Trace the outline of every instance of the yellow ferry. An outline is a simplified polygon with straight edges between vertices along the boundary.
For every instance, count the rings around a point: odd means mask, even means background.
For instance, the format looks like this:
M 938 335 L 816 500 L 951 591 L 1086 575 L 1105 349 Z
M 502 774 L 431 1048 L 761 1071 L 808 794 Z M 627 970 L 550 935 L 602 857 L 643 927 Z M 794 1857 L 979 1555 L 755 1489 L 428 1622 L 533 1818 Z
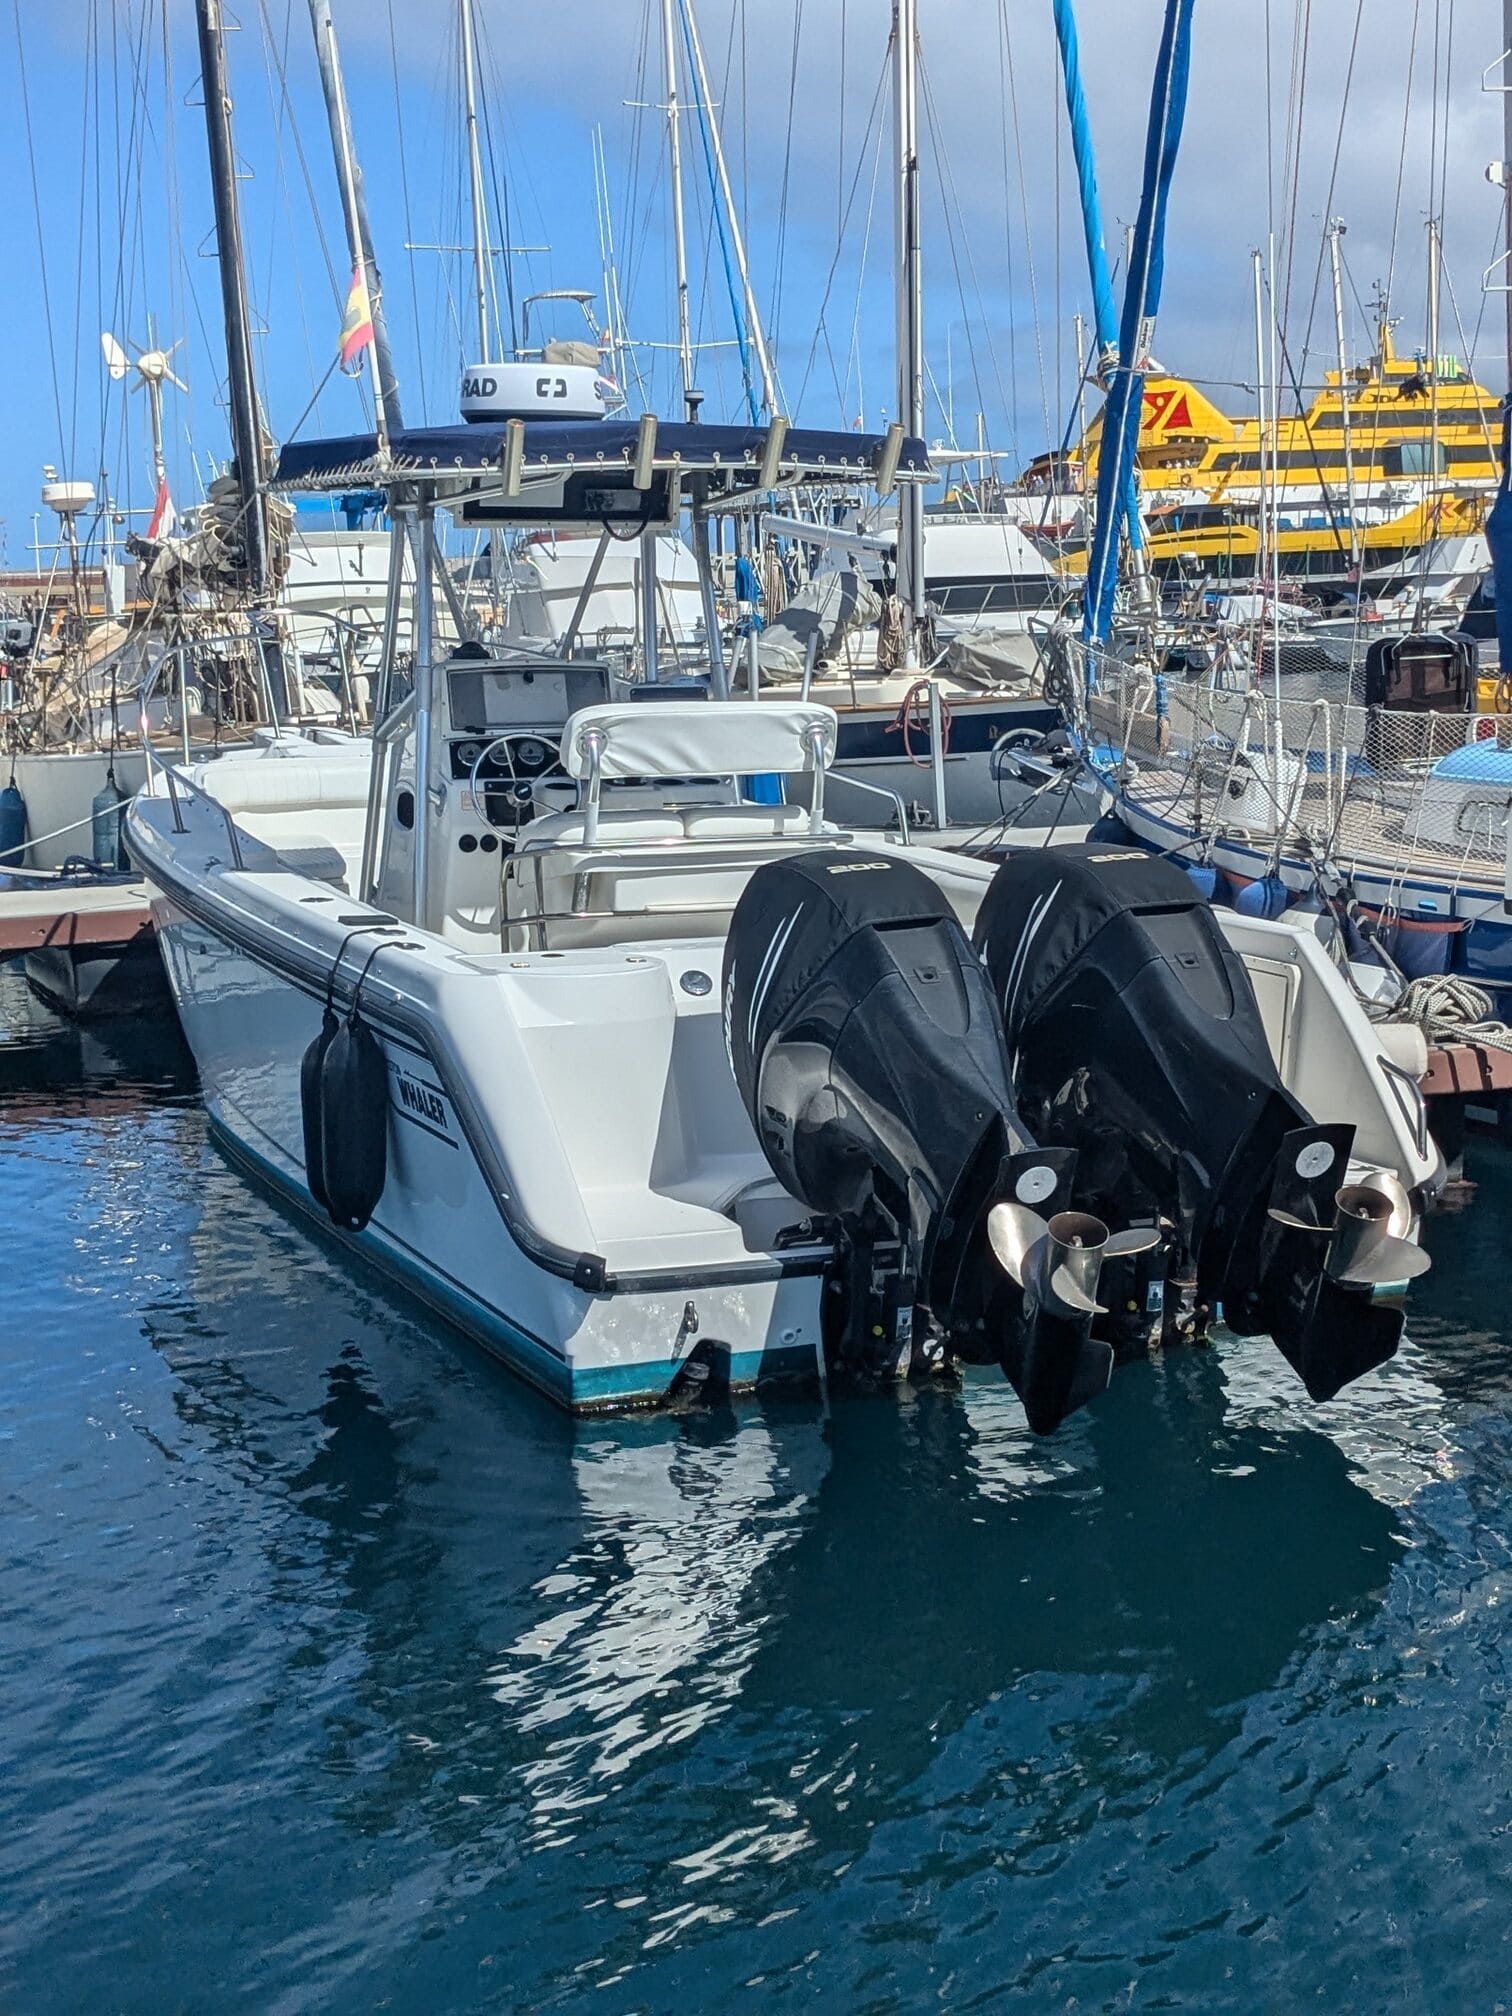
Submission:
M 1394 516 L 1448 484 L 1458 491 L 1495 489 L 1499 471 L 1500 403 L 1452 356 L 1399 355 L 1392 344 L 1392 322 L 1381 316 L 1376 356 L 1345 374 L 1330 370 L 1304 415 L 1284 416 L 1262 428 L 1257 416 L 1231 420 L 1192 381 L 1157 372 L 1146 379 L 1138 452 L 1141 492 L 1147 511 L 1167 502 L 1247 502 L 1274 493 L 1278 504 L 1316 503 L 1347 529 L 1351 487 L 1357 526 Z M 1091 494 L 1096 485 L 1102 421 L 1099 414 L 1068 456 L 1041 456 L 1024 474 L 1021 485 L 1031 493 Z

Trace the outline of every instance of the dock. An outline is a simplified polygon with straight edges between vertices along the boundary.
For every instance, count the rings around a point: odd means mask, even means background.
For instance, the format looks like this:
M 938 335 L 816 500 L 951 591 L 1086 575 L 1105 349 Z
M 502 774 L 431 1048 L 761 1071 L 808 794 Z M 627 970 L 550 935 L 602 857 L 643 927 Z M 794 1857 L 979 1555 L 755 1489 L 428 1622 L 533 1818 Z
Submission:
M 136 875 L 98 881 L 0 875 L 0 960 L 20 959 L 31 985 L 51 1003 L 70 1015 L 131 1012 L 163 987 L 145 881 Z
M 1452 1182 L 1461 1179 L 1466 1135 L 1472 1131 L 1512 1138 L 1512 1050 L 1486 1044 L 1466 1042 L 1429 1045 L 1427 1070 L 1420 1087 L 1427 1104 L 1430 1127 L 1444 1157 Z
M 0 958 L 15 958 L 42 946 L 87 948 L 126 947 L 141 933 L 152 934 L 153 924 L 144 881 L 139 877 L 98 883 L 63 879 L 15 878 L 0 874 Z

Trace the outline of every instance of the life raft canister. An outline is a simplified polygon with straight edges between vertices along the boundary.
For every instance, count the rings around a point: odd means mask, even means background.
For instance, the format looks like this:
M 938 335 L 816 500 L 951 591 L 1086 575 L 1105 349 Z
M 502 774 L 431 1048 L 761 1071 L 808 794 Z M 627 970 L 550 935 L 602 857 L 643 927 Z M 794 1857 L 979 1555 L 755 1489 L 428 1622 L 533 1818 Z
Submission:
M 13 778 L 0 792 L 0 870 L 23 865 L 28 835 L 28 814 L 25 800 Z

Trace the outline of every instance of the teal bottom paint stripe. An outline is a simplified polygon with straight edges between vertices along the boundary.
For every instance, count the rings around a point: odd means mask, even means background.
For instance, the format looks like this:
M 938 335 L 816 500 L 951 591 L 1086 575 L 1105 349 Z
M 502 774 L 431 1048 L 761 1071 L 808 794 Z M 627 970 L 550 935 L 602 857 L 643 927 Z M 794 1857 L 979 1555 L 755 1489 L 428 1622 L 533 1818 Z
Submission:
M 685 1361 L 670 1359 L 575 1369 L 539 1340 L 515 1327 L 496 1311 L 420 1265 L 405 1250 L 376 1235 L 346 1233 L 331 1225 L 302 1183 L 211 1114 L 212 1132 L 231 1158 L 268 1185 L 341 1248 L 374 1266 L 533 1386 L 570 1411 L 661 1402 Z M 813 1380 L 816 1371 L 813 1349 L 805 1346 L 731 1352 L 730 1383 L 750 1387 L 760 1382 Z

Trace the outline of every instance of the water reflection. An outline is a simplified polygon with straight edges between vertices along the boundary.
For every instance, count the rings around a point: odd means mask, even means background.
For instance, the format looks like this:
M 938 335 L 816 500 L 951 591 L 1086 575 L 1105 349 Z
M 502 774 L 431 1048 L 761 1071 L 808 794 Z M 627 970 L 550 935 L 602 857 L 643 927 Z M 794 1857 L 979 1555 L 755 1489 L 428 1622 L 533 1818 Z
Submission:
M 724 1720 L 807 1732 L 781 1769 L 816 1799 L 805 1824 L 834 1846 L 925 1771 L 942 1741 L 994 1706 L 1029 1724 L 980 1761 L 990 1776 L 1037 1758 L 1073 1823 L 1092 1781 L 1102 1797 L 1216 1752 L 1244 1711 L 1322 1631 L 1350 1629 L 1380 1596 L 1403 1545 L 1394 1512 L 1290 1389 L 1261 1400 L 1245 1354 L 1189 1353 L 1121 1372 L 1112 1392 L 1053 1443 L 1035 1442 L 1007 1390 L 995 1385 L 816 1409 L 743 1407 L 737 1415 L 572 1424 L 323 1256 L 300 1270 L 297 1334 L 290 1330 L 289 1265 L 303 1230 L 267 1206 L 227 1210 L 224 1195 L 195 1235 L 197 1297 L 150 1327 L 175 1372 L 178 1415 L 276 1505 L 266 1524 L 279 1599 L 298 1604 L 314 1571 L 323 1592 L 316 1616 L 297 1631 L 301 1663 L 345 1662 L 353 1711 L 387 1734 L 389 1764 L 363 1784 L 361 1825 L 390 1825 L 437 1780 L 495 1794 L 512 1773 L 531 1851 L 566 1848 L 603 1803 L 630 1797 Z M 1057 1694 L 1054 1736 L 1029 1704 Z
M 1240 1932 L 1212 1930 L 1243 1895 L 1273 1933 L 1311 1909 L 1312 1953 L 1328 1950 L 1332 1827 L 1350 1841 L 1352 1895 L 1382 1870 L 1372 1929 L 1386 1923 L 1406 1848 L 1440 1902 L 1497 1837 L 1460 1838 L 1485 1789 L 1459 1787 L 1457 1820 L 1390 1804 L 1401 1758 L 1449 1787 L 1435 1744 L 1475 1761 L 1490 1700 L 1506 1697 L 1496 1607 L 1507 1578 L 1503 1343 L 1489 1299 L 1462 1303 L 1459 1270 L 1492 1264 L 1496 1221 L 1442 1221 L 1430 1238 L 1464 1242 L 1426 1294 L 1402 1359 L 1328 1409 L 1309 1408 L 1274 1353 L 1244 1345 L 1121 1371 L 1110 1393 L 1050 1442 L 1036 1442 L 1001 1384 L 836 1405 L 743 1405 L 735 1414 L 572 1423 L 341 1258 L 220 1162 L 168 1062 L 148 1054 L 135 1081 L 143 1112 L 85 1108 L 42 1135 L 0 1113 L 6 1202 L 24 1204 L 40 1282 L 0 1345 L 1 1537 L 10 1566 L 0 1663 L 14 1767 L 0 1782 L 0 2002 L 39 2008 L 64 1969 L 81 2005 L 155 2009 L 175 1995 L 285 2009 L 395 2007 L 578 2007 L 590 1985 L 603 2009 L 724 2006 L 758 1975 L 764 1997 L 847 2007 L 991 2006 L 1018 1982 L 1031 2006 L 1106 2006 L 1166 1953 L 1244 1974 Z M 1210 1972 L 1189 2006 L 1226 2006 Z M 1313 1842 L 1310 1885 L 1286 1865 Z M 1391 2006 L 1370 1975 L 1356 2006 Z
M 196 1083 L 192 1060 L 172 1013 L 80 1023 L 60 1017 L 30 992 L 19 965 L 0 963 L 0 1126 L 18 1130 L 118 1112 L 143 1114 L 160 1104 L 193 1097 Z

